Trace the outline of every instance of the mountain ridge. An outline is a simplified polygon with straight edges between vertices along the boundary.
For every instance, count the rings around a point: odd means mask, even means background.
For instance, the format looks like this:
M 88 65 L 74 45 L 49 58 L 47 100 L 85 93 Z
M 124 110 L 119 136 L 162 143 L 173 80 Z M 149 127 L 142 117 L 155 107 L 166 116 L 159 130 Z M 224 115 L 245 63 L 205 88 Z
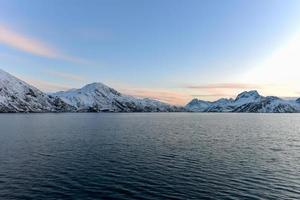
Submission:
M 45 93 L 14 76 L 0 69 L 0 112 L 4 113 L 11 112 L 15 113 L 18 112 L 187 112 L 238 112 L 271 113 L 300 113 L 300 98 L 292 100 L 287 100 L 274 96 L 262 96 L 255 90 L 245 91 L 237 95 L 237 97 L 228 99 L 224 98 L 214 101 L 206 101 L 198 99 L 193 99 L 184 107 L 171 105 L 160 101 L 148 98 L 138 98 L 121 93 L 114 89 L 102 83 L 98 82 L 88 84 L 78 89 L 71 89 L 66 91 L 62 91 L 50 94 Z
M 73 110 L 72 106 L 69 105 L 63 102 L 61 99 L 49 96 L 38 89 L 34 87 L 4 71 L 0 69 L 0 112 L 64 112 Z
M 101 83 L 94 83 L 88 84 L 81 88 L 49 94 L 47 94 L 32 86 L 18 78 L 0 69 L 0 112 L 5 113 L 12 112 L 10 113 L 27 112 L 177 112 L 186 110 L 182 107 L 175 106 L 155 100 L 147 98 L 143 99 L 136 98 L 132 96 L 124 95 L 114 89 L 107 86 Z
M 173 112 L 184 111 L 184 108 L 175 106 L 152 99 L 146 98 L 142 99 L 127 95 L 122 94 L 114 89 L 104 84 L 99 82 L 95 82 L 78 89 L 59 92 L 52 94 L 53 96 L 58 97 L 67 103 L 75 107 L 80 111 L 91 111 L 102 112 L 106 111 L 111 112 Z
M 263 96 L 259 94 L 257 90 L 251 90 L 249 91 L 245 91 L 237 95 L 236 99 L 228 99 L 222 98 L 218 100 L 214 101 L 205 101 L 197 99 L 192 100 L 184 107 L 188 110 L 192 112 L 236 112 L 259 113 L 300 113 L 300 98 L 293 100 L 287 100 L 274 96 Z

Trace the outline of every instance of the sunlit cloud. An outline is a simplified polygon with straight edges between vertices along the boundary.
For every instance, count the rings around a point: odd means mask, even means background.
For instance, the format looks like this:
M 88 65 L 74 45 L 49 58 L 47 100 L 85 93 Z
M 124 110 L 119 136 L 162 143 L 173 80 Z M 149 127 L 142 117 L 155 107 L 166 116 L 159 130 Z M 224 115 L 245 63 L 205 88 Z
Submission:
M 262 86 L 257 84 L 251 84 L 239 82 L 235 82 L 237 83 L 214 83 L 208 84 L 194 85 L 190 85 L 184 86 L 184 89 L 191 94 L 192 97 L 204 100 L 208 100 L 212 101 L 216 100 L 220 98 L 234 98 L 236 94 L 237 94 L 244 91 L 251 90 L 258 90 L 262 89 Z
M 168 89 L 146 88 L 125 87 L 116 87 L 116 89 L 117 89 L 124 94 L 125 94 L 141 98 L 150 98 L 154 99 L 171 104 L 178 105 L 184 105 L 189 101 L 191 100 L 191 96 L 185 93 L 174 91 Z
M 51 76 L 58 77 L 62 79 L 73 81 L 77 81 L 82 82 L 87 80 L 86 77 L 74 74 L 61 72 L 55 71 L 47 71 L 46 73 Z
M 298 95 L 297 93 L 300 89 L 300 32 L 292 37 L 285 43 L 280 47 L 271 53 L 271 55 L 265 59 L 259 64 L 251 69 L 241 76 L 241 80 L 251 83 L 257 83 L 255 84 L 265 85 L 264 91 L 271 94 L 275 95 L 286 96 L 294 96 Z
M 251 82 L 268 83 L 289 82 L 293 80 L 299 80 L 300 67 L 300 58 L 299 54 L 300 50 L 300 33 L 293 37 L 282 46 L 277 49 L 268 57 L 264 61 L 248 71 L 243 78 L 247 81 Z
M 195 85 L 190 85 L 186 86 L 186 88 L 191 89 L 198 89 L 196 90 L 203 89 L 247 89 L 260 88 L 260 86 L 256 84 L 240 83 L 213 83 L 215 84 L 211 84 Z
M 233 94 L 225 93 L 212 93 L 208 94 L 192 94 L 191 96 L 194 98 L 203 99 L 201 100 L 206 100 L 210 99 L 211 100 L 215 100 L 221 98 L 232 97 Z
M 45 57 L 53 59 L 59 59 L 77 63 L 81 63 L 84 64 L 89 62 L 81 58 L 75 57 L 62 53 L 56 49 L 38 40 L 15 31 L 5 26 L 1 25 L 0 26 L 0 43 L 13 48 L 20 50 L 24 52 L 30 53 L 34 55 Z
M 192 85 L 188 85 L 181 88 L 171 88 L 166 89 L 148 88 L 138 88 L 130 86 L 122 87 L 117 87 L 121 92 L 127 94 L 138 97 L 145 98 L 151 98 L 155 99 L 172 104 L 179 105 L 185 105 L 194 98 L 206 100 L 212 100 L 210 101 L 216 100 L 220 98 L 231 98 L 236 96 L 237 94 L 246 90 L 250 90 L 262 88 L 260 86 L 255 84 L 237 83 L 217 83 L 215 84 Z
M 188 90 L 197 91 L 192 93 L 194 96 L 205 99 L 213 100 L 220 97 L 234 97 L 234 95 L 245 90 L 250 90 L 254 89 L 259 91 L 263 95 L 273 95 L 283 97 L 295 97 L 299 96 L 300 86 L 300 32 L 297 32 L 296 34 L 284 42 L 268 56 L 256 65 L 239 75 L 235 82 L 237 83 L 219 83 L 215 84 L 193 85 L 189 85 L 185 87 Z
M 132 95 L 137 97 L 146 98 L 150 98 L 162 101 L 168 103 L 177 105 L 181 105 L 185 104 L 189 99 L 190 101 L 189 97 L 181 93 L 176 92 L 159 90 L 149 89 L 140 89 L 136 90 L 137 89 L 133 90 L 129 90 L 128 89 L 127 94 Z

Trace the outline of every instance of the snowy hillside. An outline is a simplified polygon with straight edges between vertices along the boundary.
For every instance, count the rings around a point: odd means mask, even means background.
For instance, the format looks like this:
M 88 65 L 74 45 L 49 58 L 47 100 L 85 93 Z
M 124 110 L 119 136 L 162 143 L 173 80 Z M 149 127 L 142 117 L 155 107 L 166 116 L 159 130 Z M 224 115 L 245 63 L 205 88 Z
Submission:
M 95 83 L 87 85 L 80 89 L 75 89 L 64 92 L 58 92 L 51 95 L 46 94 L 36 88 L 13 76 L 2 70 L 0 70 L 0 112 L 102 112 L 106 111 L 113 112 L 168 112 L 183 111 L 185 108 L 170 105 L 156 100 L 148 99 L 141 99 L 130 96 L 123 95 L 115 90 L 101 83 Z
M 115 90 L 101 83 L 95 83 L 89 84 L 79 89 L 74 89 L 67 91 L 58 92 L 50 95 L 46 94 L 34 87 L 15 77 L 0 69 L 0 112 L 180 112 L 184 111 L 201 112 L 250 112 L 269 113 L 300 112 L 300 98 L 296 100 L 285 100 L 277 97 L 269 96 L 265 97 L 260 95 L 257 91 L 244 92 L 240 94 L 234 99 L 227 99 L 223 98 L 213 102 L 205 101 L 194 99 L 184 107 L 173 106 L 159 101 L 147 98 L 142 99 L 122 94 Z
M 260 95 L 257 91 L 251 91 L 247 92 L 243 92 L 234 99 L 225 99 L 223 98 L 219 100 L 213 102 L 205 101 L 194 99 L 186 105 L 186 109 L 190 111 L 197 112 L 244 112 L 267 113 L 284 113 L 288 112 L 289 113 L 300 112 L 300 100 L 285 100 L 277 97 L 269 96 L 265 97 Z
M 0 112 L 58 112 L 71 111 L 72 107 L 62 101 L 58 98 L 51 97 L 32 86 L 15 77 L 0 69 Z
M 61 98 L 65 102 L 77 108 L 78 112 L 101 112 L 105 111 L 114 112 L 167 112 L 182 111 L 185 109 L 178 107 L 174 106 L 154 100 L 146 98 L 147 99 L 141 99 L 130 96 L 124 95 L 113 89 L 101 83 L 93 83 L 87 85 L 80 89 L 73 89 L 68 91 L 58 92 L 53 94 L 53 96 Z

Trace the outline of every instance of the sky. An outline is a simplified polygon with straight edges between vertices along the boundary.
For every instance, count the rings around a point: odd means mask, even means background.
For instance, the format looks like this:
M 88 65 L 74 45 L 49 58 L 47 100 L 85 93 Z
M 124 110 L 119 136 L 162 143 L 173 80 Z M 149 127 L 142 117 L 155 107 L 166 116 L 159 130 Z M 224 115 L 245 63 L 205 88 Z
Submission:
M 0 0 L 0 68 L 24 80 L 45 92 L 52 92 L 81 87 L 91 82 L 101 82 L 126 94 L 142 97 L 149 97 L 173 104 L 183 105 L 194 98 L 214 101 L 221 97 L 233 97 L 244 90 L 257 90 L 263 95 L 274 95 L 282 97 L 300 97 L 300 0 L 130 0 L 51 0 L 46 1 L 34 0 Z

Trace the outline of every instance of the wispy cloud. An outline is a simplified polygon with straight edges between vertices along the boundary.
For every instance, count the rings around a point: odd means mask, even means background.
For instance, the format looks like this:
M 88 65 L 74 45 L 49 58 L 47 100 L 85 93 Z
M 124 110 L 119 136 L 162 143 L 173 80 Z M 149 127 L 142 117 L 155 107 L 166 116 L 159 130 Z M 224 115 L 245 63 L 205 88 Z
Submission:
M 67 80 L 75 81 L 79 81 L 80 82 L 88 80 L 86 78 L 86 77 L 74 74 L 61 72 L 55 71 L 47 71 L 46 73 L 51 76 L 53 76 L 61 78 Z
M 209 100 L 213 101 L 223 97 L 226 98 L 230 98 L 235 97 L 235 95 L 246 90 L 259 90 L 263 88 L 265 86 L 256 84 L 248 83 L 243 83 L 239 82 L 235 83 L 234 82 L 232 83 L 214 83 L 208 84 L 192 85 L 188 85 L 184 86 L 185 89 L 190 91 L 190 93 L 192 97 L 201 99 L 205 100 Z
M 253 84 L 239 83 L 219 83 L 215 84 L 191 85 L 189 85 L 177 88 L 143 88 L 133 87 L 129 85 L 119 84 L 112 84 L 115 85 L 120 85 L 115 87 L 123 93 L 138 97 L 145 98 L 151 98 L 155 99 L 172 104 L 179 105 L 184 105 L 189 102 L 193 98 L 199 98 L 205 100 L 215 100 L 224 97 L 229 98 L 245 90 L 249 90 L 261 88 L 261 86 Z
M 184 105 L 190 100 L 190 96 L 188 94 L 180 92 L 170 90 L 166 89 L 161 89 L 145 88 L 125 87 L 118 87 L 116 88 L 122 92 L 122 93 L 130 95 L 141 98 L 150 98 L 162 101 L 163 102 L 164 102 L 176 105 Z
M 215 93 L 211 94 L 193 94 L 190 96 L 197 98 L 195 97 L 199 98 L 203 98 L 214 97 L 227 97 L 228 95 L 229 94 L 221 93 Z
M 84 60 L 84 59 L 67 55 L 48 45 L 43 42 L 13 30 L 5 26 L 1 25 L 0 26 L 0 43 L 19 50 L 36 55 L 53 59 L 59 59 L 68 61 L 73 62 L 85 64 L 89 61 Z
M 255 88 L 256 89 L 260 88 L 260 85 L 253 84 L 241 83 L 217 83 L 215 84 L 194 85 L 190 85 L 186 86 L 186 88 L 191 89 L 251 89 Z
M 263 60 L 255 66 L 253 68 L 249 68 L 244 74 L 241 74 L 240 78 L 244 81 L 263 84 L 268 83 L 274 83 L 287 84 L 293 81 L 300 83 L 299 79 L 300 69 L 299 67 L 300 63 L 300 59 L 299 55 L 300 49 L 300 31 L 298 31 L 285 42 L 284 42 L 269 55 Z

